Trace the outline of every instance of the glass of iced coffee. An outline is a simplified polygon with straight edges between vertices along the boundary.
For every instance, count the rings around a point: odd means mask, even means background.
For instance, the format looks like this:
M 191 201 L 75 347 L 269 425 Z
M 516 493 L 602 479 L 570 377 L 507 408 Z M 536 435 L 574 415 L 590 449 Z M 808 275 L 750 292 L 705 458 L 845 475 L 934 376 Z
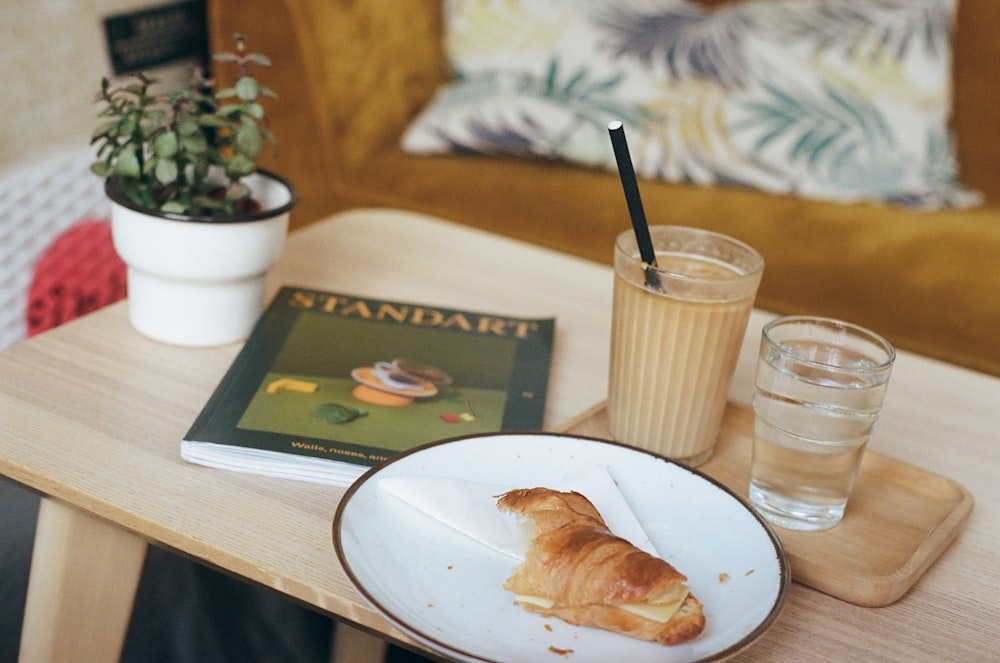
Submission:
M 764 265 L 763 257 L 747 244 L 718 233 L 680 226 L 653 226 L 649 228 L 656 259 L 655 268 L 643 262 L 633 233 L 625 230 L 616 240 L 608 408 L 610 434 L 616 441 L 658 453 L 692 467 L 701 464 L 711 456 L 720 427 L 730 383 Z

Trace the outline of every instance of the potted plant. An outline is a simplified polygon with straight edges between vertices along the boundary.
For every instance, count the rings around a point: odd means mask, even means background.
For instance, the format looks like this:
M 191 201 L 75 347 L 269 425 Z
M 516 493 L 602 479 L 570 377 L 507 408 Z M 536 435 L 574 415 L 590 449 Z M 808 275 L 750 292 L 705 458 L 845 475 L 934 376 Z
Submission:
M 287 230 L 289 212 L 299 198 L 294 188 L 282 178 L 257 168 L 256 160 L 266 143 L 274 143 L 261 100 L 275 95 L 251 74 L 251 65 L 268 66 L 267 57 L 246 51 L 243 37 L 236 34 L 236 52 L 215 54 L 214 61 L 235 69 L 233 86 L 219 87 L 198 68 L 186 88 L 162 92 L 154 91 L 157 81 L 142 73 L 117 86 L 103 79 L 98 100 L 104 103 L 99 115 L 102 120 L 91 139 L 99 147 L 92 171 L 105 179 L 105 191 L 111 201 L 111 222 L 114 247 L 128 267 L 129 318 L 139 331 L 158 340 L 190 346 L 217 345 L 246 338 L 261 312 L 266 272 L 280 255 Z

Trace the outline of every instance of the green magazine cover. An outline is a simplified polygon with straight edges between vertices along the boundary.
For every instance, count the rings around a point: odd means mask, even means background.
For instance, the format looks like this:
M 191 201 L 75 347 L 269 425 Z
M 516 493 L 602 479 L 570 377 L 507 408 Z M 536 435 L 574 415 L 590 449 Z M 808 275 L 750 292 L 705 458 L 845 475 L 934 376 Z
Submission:
M 286 286 L 278 292 L 181 443 L 183 459 L 212 467 L 346 486 L 373 465 L 400 451 L 445 438 L 505 430 L 538 430 L 542 428 L 554 333 L 555 319 L 526 319 Z

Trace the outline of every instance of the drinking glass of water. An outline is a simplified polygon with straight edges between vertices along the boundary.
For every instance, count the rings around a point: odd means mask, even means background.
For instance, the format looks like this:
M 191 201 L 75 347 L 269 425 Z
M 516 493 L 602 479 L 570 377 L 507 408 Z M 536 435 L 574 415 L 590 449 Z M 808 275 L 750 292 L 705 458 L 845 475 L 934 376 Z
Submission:
M 862 327 L 833 319 L 804 316 L 786 316 L 771 321 L 763 329 L 753 397 L 755 419 L 749 500 L 762 516 L 778 526 L 796 530 L 815 531 L 831 528 L 841 521 L 866 446 L 880 412 L 895 355 L 892 345 L 880 336 Z

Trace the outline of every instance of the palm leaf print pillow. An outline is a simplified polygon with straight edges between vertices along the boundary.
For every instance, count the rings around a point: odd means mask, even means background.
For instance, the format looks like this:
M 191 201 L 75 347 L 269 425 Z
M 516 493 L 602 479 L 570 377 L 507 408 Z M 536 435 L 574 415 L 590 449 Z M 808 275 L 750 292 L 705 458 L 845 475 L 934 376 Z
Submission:
M 711 10 L 683 0 L 445 0 L 445 48 L 455 74 L 411 124 L 402 139 L 403 150 L 413 154 L 451 153 L 548 159 L 611 170 L 616 167 L 605 127 L 613 118 L 625 122 L 636 171 L 641 177 L 706 185 L 737 185 L 775 193 L 842 202 L 868 201 L 923 208 L 964 207 L 978 203 L 978 195 L 960 186 L 950 124 L 952 35 L 957 0 L 759 0 L 730 4 Z

